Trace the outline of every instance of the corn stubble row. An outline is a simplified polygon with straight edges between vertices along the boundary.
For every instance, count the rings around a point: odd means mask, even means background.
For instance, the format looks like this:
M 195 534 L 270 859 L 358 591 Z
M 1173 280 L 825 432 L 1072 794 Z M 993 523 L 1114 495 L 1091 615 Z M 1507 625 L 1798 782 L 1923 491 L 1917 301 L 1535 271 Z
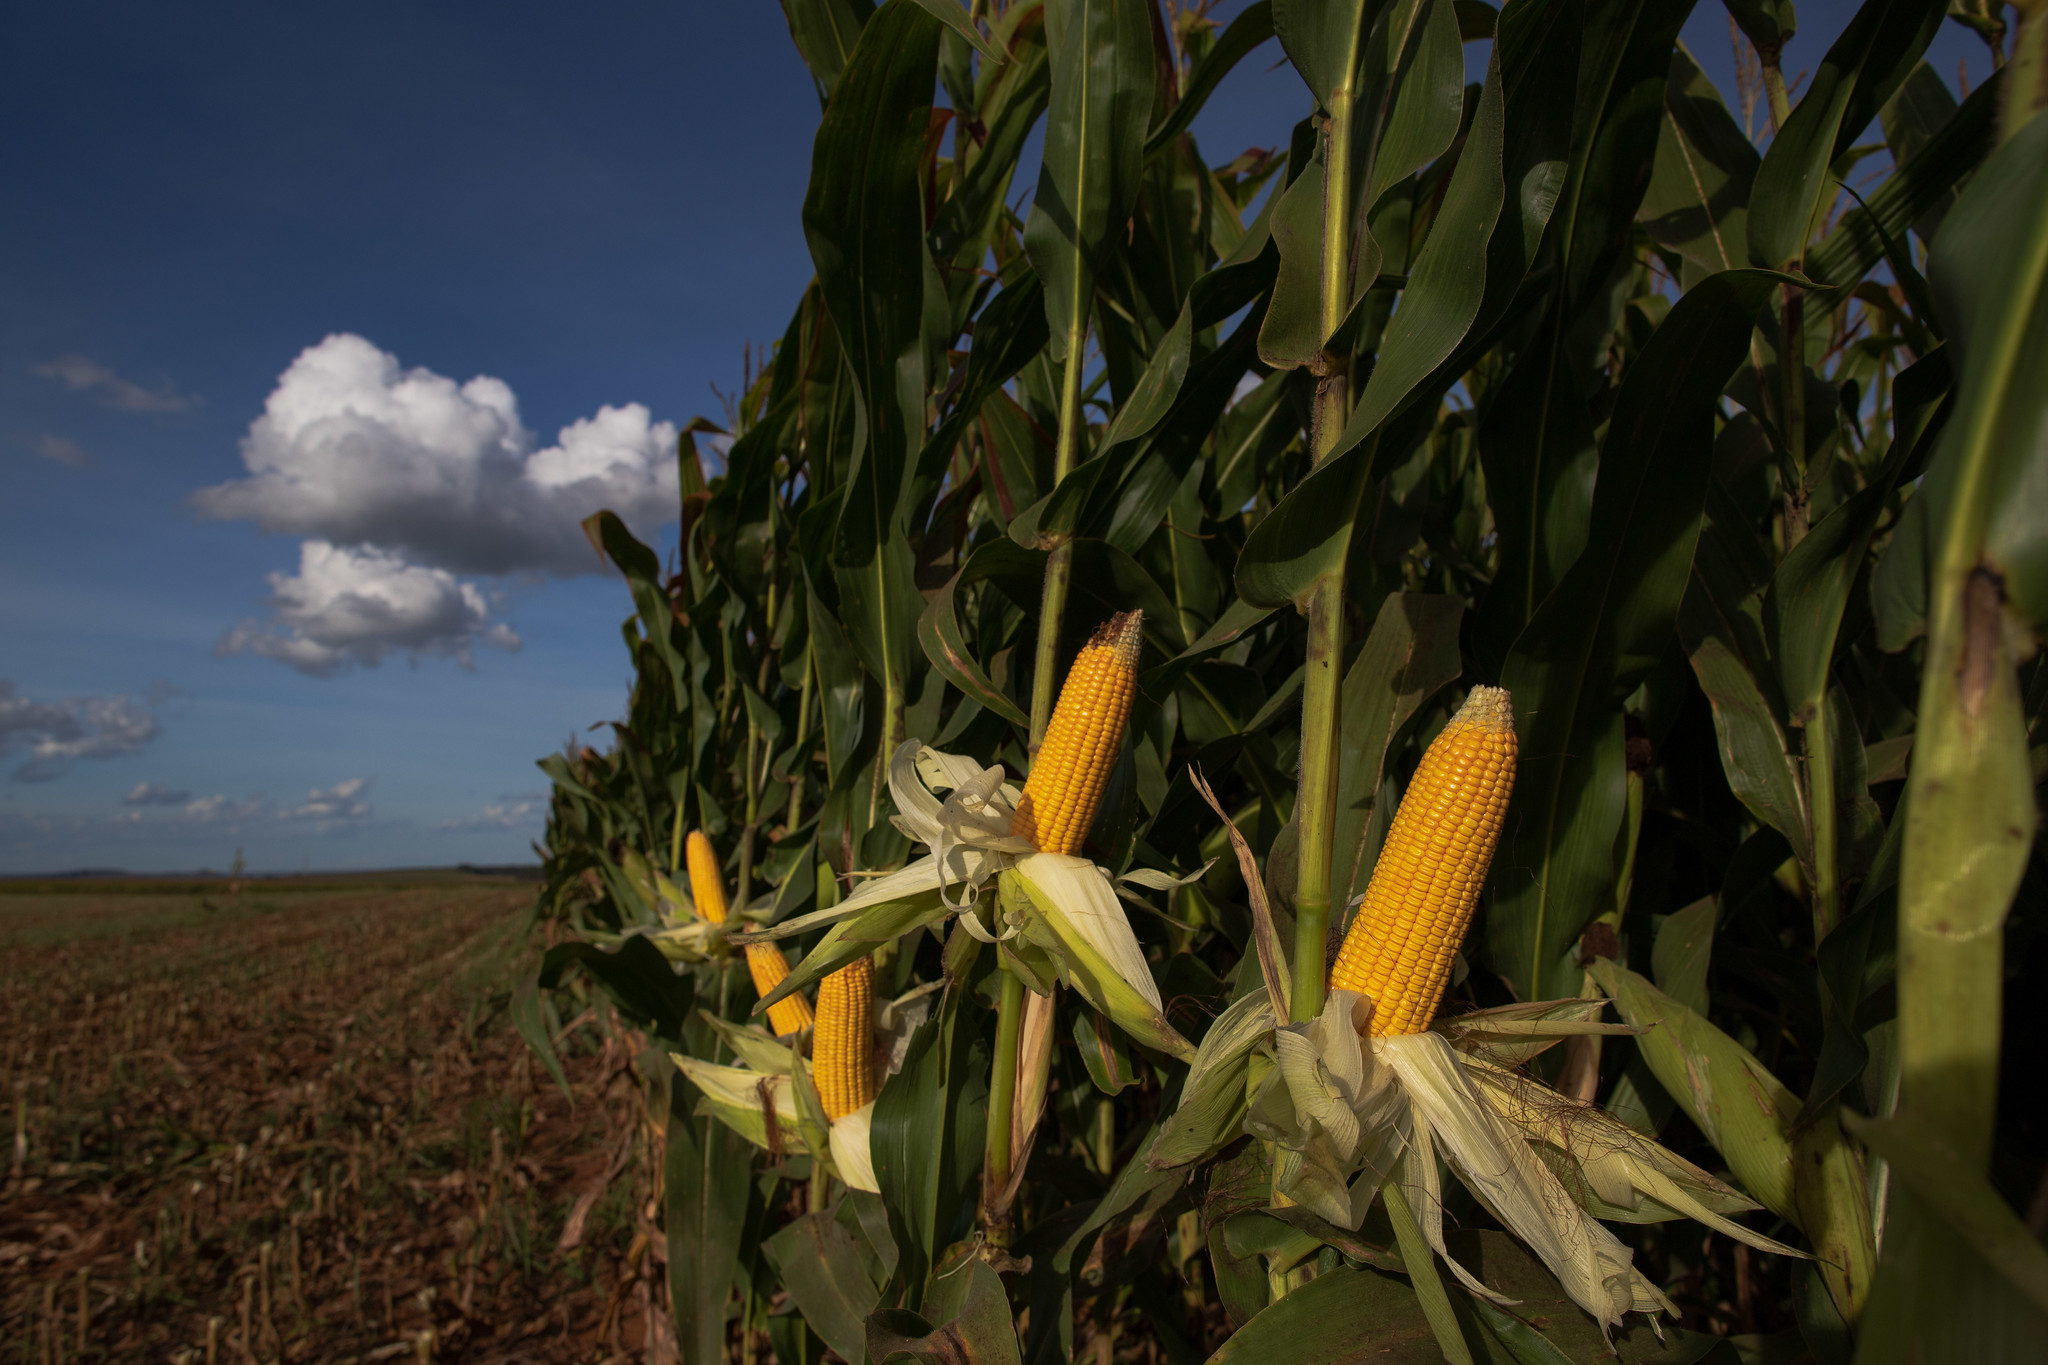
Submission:
M 426 1336 L 434 1350 L 467 1350 L 490 1338 L 566 1342 L 644 1333 L 645 1265 L 620 1282 L 649 1179 L 641 1109 L 629 1083 L 630 1041 L 591 1015 L 563 1048 L 582 1101 L 573 1113 L 501 1018 L 488 1023 L 490 980 L 474 963 L 506 965 L 501 940 L 529 893 L 489 888 L 276 897 L 276 907 L 227 903 L 183 927 L 147 928 L 191 919 L 192 901 L 118 896 L 105 903 L 143 925 L 130 935 L 8 950 L 0 970 L 0 1010 L 10 1021 L 3 1083 L 12 1125 L 0 1219 L 0 1360 L 208 1359 L 272 1361 L 322 1359 Z M 80 900 L 55 905 L 1 902 L 8 923 L 75 917 Z M 557 1249 L 571 1220 L 582 1229 L 577 1248 Z

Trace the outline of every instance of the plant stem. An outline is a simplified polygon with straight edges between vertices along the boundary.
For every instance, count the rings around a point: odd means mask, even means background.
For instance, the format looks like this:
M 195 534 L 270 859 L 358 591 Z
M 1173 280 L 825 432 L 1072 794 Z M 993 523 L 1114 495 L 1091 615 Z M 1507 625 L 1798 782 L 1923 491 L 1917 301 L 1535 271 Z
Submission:
M 1342 565 L 1312 586 L 1305 607 L 1308 619 L 1298 793 L 1295 809 L 1299 847 L 1295 903 L 1296 925 L 1292 999 L 1293 1019 L 1306 1022 L 1320 1014 L 1326 986 L 1326 958 L 1339 770 L 1340 692 L 1344 644 L 1344 585 Z M 1348 411 L 1348 357 L 1341 344 L 1331 347 L 1350 310 L 1352 265 L 1351 88 L 1347 81 L 1330 98 L 1331 109 L 1325 124 L 1323 250 L 1319 321 L 1325 348 L 1318 359 L 1312 436 L 1317 464 L 1326 459 L 1340 437 Z
M 1803 292 L 1790 284 L 1783 289 L 1782 330 L 1779 363 L 1781 386 L 1779 421 L 1782 444 L 1781 482 L 1784 486 L 1784 550 L 1789 553 L 1804 537 L 1808 524 L 1808 502 L 1810 494 L 1804 436 L 1804 349 Z
M 2013 262 L 2001 262 L 2009 294 L 1971 336 L 1973 372 L 1965 375 L 1956 413 L 1943 437 L 1953 468 L 1947 511 L 1932 558 L 1921 704 L 1907 792 L 1911 812 L 1900 863 L 1898 974 L 1900 1110 L 1916 1112 L 1975 1174 L 1988 1169 L 1995 1124 L 2003 991 L 2002 930 L 2028 859 L 2037 818 L 2004 580 L 1984 558 L 1995 467 L 2012 458 L 2001 433 L 2029 380 L 2022 343 L 2035 311 L 2025 304 L 2048 292 L 2048 195 L 2032 205 L 2032 221 Z
M 985 1205 L 1007 1186 L 1012 1172 L 1012 1131 L 1016 1086 L 1019 1036 L 1024 1008 L 1025 988 L 1021 978 L 1007 967 L 1002 968 L 997 1037 L 992 1060 L 986 1143 Z M 987 1218 L 984 1232 L 990 1244 L 1008 1246 L 1010 1229 L 1007 1216 Z
M 1771 119 L 1771 129 L 1773 136 L 1783 127 L 1790 114 L 1789 93 L 1783 76 L 1781 63 L 1782 47 L 1774 44 L 1768 47 L 1758 47 L 1758 53 Z
M 741 837 L 734 909 L 742 914 L 750 902 L 756 827 L 758 816 L 759 790 L 755 778 L 754 768 L 759 729 L 750 708 L 747 739 L 741 778 L 745 786 L 745 822 Z
M 2048 105 L 2048 7 L 2039 0 L 2014 5 L 2019 13 L 2019 26 L 2011 59 L 2006 63 L 2004 101 L 2001 113 L 2000 142 L 2007 140 L 2026 122 Z
M 1331 896 L 1330 892 L 1339 769 L 1338 740 L 1343 639 L 1343 584 L 1340 576 L 1319 579 L 1309 599 L 1306 671 L 1303 688 L 1299 788 L 1295 810 L 1299 842 L 1299 862 L 1295 892 L 1296 928 L 1291 1011 L 1296 1022 L 1311 1020 L 1321 1013 L 1327 980 L 1326 959 Z
M 1107 1097 L 1100 1097 L 1096 1103 L 1093 1142 L 1095 1162 L 1098 1172 L 1106 1176 L 1113 1174 L 1114 1170 L 1116 1140 L 1114 1103 Z
M 1072 544 L 1063 536 L 1052 546 L 1045 573 L 1034 667 L 1029 745 L 1035 754 L 1049 723 L 1057 694 L 1056 672 L 1059 642 L 1071 577 Z M 1085 424 L 1082 406 L 1082 369 L 1086 336 L 1086 310 L 1077 308 L 1074 322 L 1069 331 L 1063 376 L 1054 483 L 1055 490 L 1076 465 Z
M 814 692 L 815 661 L 813 652 L 807 642 L 805 648 L 797 730 L 798 746 L 790 775 L 791 791 L 788 816 L 784 827 L 793 833 L 801 824 L 805 786 L 805 776 L 809 763 L 805 760 L 803 745 L 807 737 Z
M 1840 902 L 1837 803 L 1829 701 L 1824 688 L 1803 731 L 1809 812 L 1813 833 L 1814 879 L 1812 906 L 1815 946 L 1824 940 L 1839 920 Z

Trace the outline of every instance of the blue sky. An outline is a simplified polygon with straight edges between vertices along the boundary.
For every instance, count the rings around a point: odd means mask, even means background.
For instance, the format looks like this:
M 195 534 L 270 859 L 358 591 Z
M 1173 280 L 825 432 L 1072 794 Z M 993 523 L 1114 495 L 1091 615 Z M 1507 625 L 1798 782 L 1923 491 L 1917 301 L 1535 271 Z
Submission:
M 0 515 L 0 872 L 223 867 L 241 846 L 256 871 L 523 860 L 539 831 L 546 787 L 533 760 L 621 710 L 628 672 L 616 630 L 629 602 L 576 542 L 575 519 L 610 504 L 667 548 L 673 474 L 662 443 L 737 382 L 741 343 L 777 337 L 810 272 L 798 218 L 818 104 L 775 4 L 632 0 L 594 7 L 362 3 L 338 7 L 80 3 L 17 11 L 0 62 Z M 1240 67 L 1195 127 L 1211 161 L 1284 140 L 1307 97 L 1271 44 Z M 1709 2 L 1685 29 L 1694 52 L 1732 96 L 1725 13 Z M 1811 67 L 1852 9 L 1806 4 L 1787 71 Z M 1952 85 L 1960 58 L 1978 81 L 1990 64 L 1976 37 L 1949 27 L 1932 56 Z

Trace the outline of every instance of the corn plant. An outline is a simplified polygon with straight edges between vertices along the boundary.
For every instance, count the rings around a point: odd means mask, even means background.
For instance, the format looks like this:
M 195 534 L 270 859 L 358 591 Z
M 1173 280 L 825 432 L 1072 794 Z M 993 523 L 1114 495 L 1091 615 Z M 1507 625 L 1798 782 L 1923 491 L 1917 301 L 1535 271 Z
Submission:
M 666 559 L 602 513 L 586 529 L 631 589 L 632 694 L 608 745 L 556 754 L 542 914 L 556 943 L 514 1014 L 552 1064 L 545 994 L 580 973 L 646 1038 L 648 1102 L 662 1140 L 669 1304 L 684 1359 L 1146 1361 L 1386 1360 L 2020 1360 L 2048 1341 L 2043 1150 L 2026 1063 L 2041 1029 L 2007 979 L 2040 963 L 2034 745 L 2048 691 L 2042 366 L 2048 363 L 2048 22 L 2024 8 L 2009 64 L 1959 104 L 1923 61 L 1943 6 L 1867 0 L 1793 100 L 1781 63 L 1793 6 L 1731 2 L 1731 35 L 1756 74 L 1740 121 L 1677 37 L 1691 4 L 1636 0 L 1261 0 L 1221 26 L 1200 3 L 784 0 L 822 105 L 803 217 L 816 274 L 727 414 L 684 435 L 679 542 Z M 1222 80 L 1273 37 L 1304 84 L 1303 119 L 1266 150 L 1211 161 L 1189 129 Z M 1036 187 L 1012 186 L 1032 131 L 1044 141 Z

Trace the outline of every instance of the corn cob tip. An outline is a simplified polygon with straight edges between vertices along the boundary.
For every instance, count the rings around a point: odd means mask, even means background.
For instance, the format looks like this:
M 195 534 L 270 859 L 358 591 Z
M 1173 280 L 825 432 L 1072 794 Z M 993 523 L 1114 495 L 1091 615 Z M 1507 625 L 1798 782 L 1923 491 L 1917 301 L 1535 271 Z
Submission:
M 1110 648 L 1115 650 L 1121 667 L 1136 669 L 1142 645 L 1143 611 L 1139 609 L 1113 615 L 1095 630 L 1085 648 Z
M 1496 732 L 1514 730 L 1514 716 L 1510 692 L 1503 688 L 1480 685 L 1473 688 L 1458 712 L 1451 718 L 1450 725 L 1465 726 Z

